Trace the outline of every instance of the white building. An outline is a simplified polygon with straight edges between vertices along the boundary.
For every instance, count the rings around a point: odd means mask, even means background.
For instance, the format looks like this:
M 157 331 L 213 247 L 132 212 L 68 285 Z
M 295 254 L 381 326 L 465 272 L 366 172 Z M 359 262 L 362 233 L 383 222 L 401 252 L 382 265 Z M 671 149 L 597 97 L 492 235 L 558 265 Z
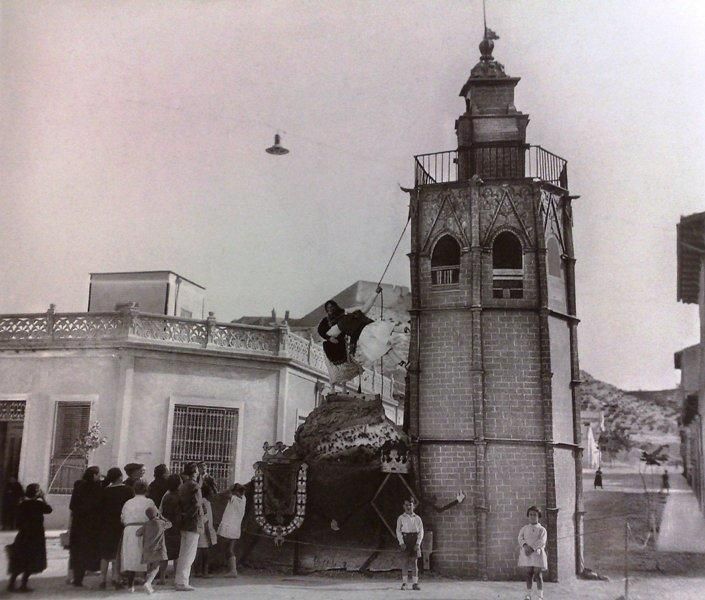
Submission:
M 116 310 L 117 306 L 135 303 L 142 312 L 190 318 L 206 319 L 205 302 L 205 288 L 171 271 L 149 271 L 143 272 L 92 273 L 90 277 L 88 312 L 108 312 Z
M 599 445 L 600 435 L 605 431 L 603 411 L 581 411 L 582 437 L 584 445 L 583 459 L 583 468 L 596 469 L 601 465 L 601 451 Z
M 133 462 L 145 463 L 149 476 L 154 466 L 163 462 L 178 470 L 189 460 L 204 459 L 220 484 L 249 481 L 253 474 L 253 464 L 260 459 L 264 441 L 292 443 L 298 426 L 318 403 L 328 379 L 321 346 L 291 332 L 286 323 L 267 327 L 218 322 L 211 313 L 206 319 L 189 319 L 171 314 L 200 305 L 186 303 L 182 277 L 180 301 L 172 284 L 180 278 L 169 271 L 163 275 L 129 274 L 92 276 L 90 311 L 83 313 L 57 313 L 53 307 L 45 313 L 0 315 L 0 446 L 3 450 L 2 479 L 17 473 L 22 484 L 38 482 L 48 491 L 48 500 L 56 509 L 47 519 L 47 527 L 66 526 L 70 490 L 88 464 L 96 464 L 103 470 Z M 87 458 L 72 451 L 74 440 L 98 420 L 108 441 Z M 400 416 L 398 402 L 390 396 L 391 382 L 369 372 L 361 378 L 364 393 L 383 393 L 388 414 Z M 153 309 L 158 290 L 164 293 L 161 314 L 142 312 L 142 302 Z M 195 299 L 202 287 L 192 283 L 189 293 Z M 134 283 L 137 296 L 126 291 Z M 138 298 L 139 308 L 128 304 Z

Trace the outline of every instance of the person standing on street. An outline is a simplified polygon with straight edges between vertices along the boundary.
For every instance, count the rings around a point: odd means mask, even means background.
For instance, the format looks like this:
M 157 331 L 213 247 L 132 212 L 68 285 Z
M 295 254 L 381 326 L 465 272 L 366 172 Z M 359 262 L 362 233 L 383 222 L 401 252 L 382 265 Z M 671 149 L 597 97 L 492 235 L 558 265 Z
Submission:
M 15 477 L 11 476 L 8 479 L 3 492 L 2 511 L 2 530 L 14 530 L 16 526 L 16 511 L 18 506 L 24 495 L 24 491 L 22 486 Z
M 107 586 L 108 566 L 112 565 L 112 579 L 115 589 L 121 589 L 120 578 L 117 568 L 117 559 L 123 532 L 123 524 L 121 518 L 122 510 L 126 502 L 135 496 L 134 490 L 123 483 L 122 471 L 117 467 L 111 467 L 107 472 L 105 479 L 107 486 L 103 488 L 100 542 L 101 574 L 101 582 L 98 589 L 105 590 Z
M 603 474 L 600 467 L 599 469 L 599 466 L 595 473 L 594 482 L 594 489 L 598 488 L 603 489 Z
M 200 487 L 195 481 L 198 471 L 196 464 L 191 462 L 184 466 L 184 481 L 179 488 L 178 492 L 179 502 L 179 528 L 181 533 L 180 548 L 175 577 L 175 591 L 193 591 L 194 589 L 189 582 L 191 568 L 196 556 L 200 534 L 204 531 L 204 522 L 201 505 L 202 501 Z
M 147 565 L 147 571 L 143 587 L 148 594 L 153 594 L 154 590 L 152 584 L 159 570 L 161 563 L 167 559 L 167 555 L 165 537 L 165 531 L 172 527 L 171 523 L 160 515 L 156 507 L 149 507 L 144 511 L 148 521 L 136 531 L 136 535 L 142 539 L 142 562 Z
M 397 518 L 396 535 L 403 555 L 402 570 L 402 590 L 407 589 L 408 577 L 408 573 L 411 572 L 413 590 L 419 590 L 418 575 L 418 559 L 421 555 L 421 545 L 424 535 L 423 523 L 421 517 L 414 512 L 414 499 L 404 501 L 403 506 L 404 512 Z
M 218 529 L 218 535 L 224 540 L 229 569 L 228 577 L 238 577 L 235 550 L 235 545 L 237 541 L 241 536 L 241 526 L 246 507 L 245 488 L 240 483 L 235 483 L 229 491 L 230 497 Z
M 47 560 L 44 524 L 44 515 L 52 512 L 52 508 L 46 502 L 43 493 L 38 483 L 28 485 L 25 494 L 25 499 L 17 506 L 16 517 L 18 532 L 10 551 L 8 591 L 30 592 L 33 590 L 26 585 L 31 574 L 39 573 L 45 570 L 47 566 Z M 21 574 L 22 576 L 20 588 L 16 590 L 15 585 L 16 579 Z
M 167 554 L 167 560 L 162 561 L 160 568 L 160 584 L 166 585 L 166 576 L 167 564 L 170 559 L 173 563 L 174 574 L 176 571 L 176 566 L 180 551 L 180 536 L 179 524 L 180 514 L 178 490 L 182 482 L 180 475 L 176 474 L 170 474 L 167 480 L 167 490 L 162 499 L 159 510 L 163 517 L 172 523 L 172 527 L 166 530 L 165 537 L 165 542 Z
M 526 593 L 525 600 L 532 600 L 532 584 L 536 580 L 538 599 L 543 600 L 543 574 L 548 568 L 546 549 L 547 537 L 547 531 L 539 522 L 541 515 L 540 509 L 535 506 L 530 506 L 527 511 L 528 524 L 521 528 L 518 538 L 519 552 L 518 566 L 526 568 Z
M 664 471 L 662 475 L 662 481 L 661 492 L 666 493 L 664 494 L 669 494 L 670 490 L 670 487 L 669 474 L 667 469 L 664 469 Z
M 86 469 L 81 480 L 75 484 L 69 505 L 71 513 L 70 544 L 70 559 L 73 572 L 73 585 L 77 587 L 83 587 L 83 581 L 86 571 L 98 571 L 100 567 L 100 537 L 102 529 L 102 513 L 103 491 L 100 481 L 100 469 L 96 466 L 91 466 Z
M 169 468 L 164 464 L 159 464 L 154 469 L 154 480 L 149 484 L 148 489 L 147 497 L 153 500 L 156 506 L 159 507 L 163 497 L 166 493 L 168 489 Z

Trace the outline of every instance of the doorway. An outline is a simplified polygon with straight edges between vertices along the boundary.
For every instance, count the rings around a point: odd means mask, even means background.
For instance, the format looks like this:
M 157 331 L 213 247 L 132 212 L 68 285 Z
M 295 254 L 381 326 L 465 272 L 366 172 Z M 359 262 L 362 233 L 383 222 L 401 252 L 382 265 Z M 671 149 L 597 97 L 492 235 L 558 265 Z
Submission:
M 9 400 L 0 402 L 0 490 L 2 494 L 0 498 L 0 512 L 3 529 L 14 529 L 14 505 L 20 500 L 20 493 L 19 488 L 16 484 L 19 475 L 20 457 L 24 425 L 25 405 L 24 401 Z

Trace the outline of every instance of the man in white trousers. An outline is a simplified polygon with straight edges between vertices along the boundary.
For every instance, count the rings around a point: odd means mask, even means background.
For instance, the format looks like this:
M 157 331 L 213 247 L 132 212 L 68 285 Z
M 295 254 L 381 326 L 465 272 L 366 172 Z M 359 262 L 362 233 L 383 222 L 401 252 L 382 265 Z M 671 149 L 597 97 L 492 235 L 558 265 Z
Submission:
M 198 471 L 196 463 L 187 463 L 184 468 L 185 480 L 178 489 L 180 520 L 179 526 L 181 535 L 181 545 L 176 567 L 175 580 L 175 591 L 192 591 L 196 589 L 189 584 L 190 570 L 196 556 L 199 538 L 204 529 L 204 521 L 201 506 L 201 488 L 195 480 Z

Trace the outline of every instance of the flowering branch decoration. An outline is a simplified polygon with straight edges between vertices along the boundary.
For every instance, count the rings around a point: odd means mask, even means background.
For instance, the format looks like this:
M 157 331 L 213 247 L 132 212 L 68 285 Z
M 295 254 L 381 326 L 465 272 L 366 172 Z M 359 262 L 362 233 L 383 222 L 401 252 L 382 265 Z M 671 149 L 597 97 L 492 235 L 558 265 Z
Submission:
M 74 442 L 72 452 L 79 453 L 88 457 L 89 453 L 94 450 L 107 443 L 107 438 L 102 436 L 101 425 L 97 420 L 87 431 L 87 432 L 79 436 Z
M 103 436 L 100 423 L 95 421 L 86 432 L 78 436 L 74 441 L 71 450 L 56 470 L 49 484 L 48 489 L 50 493 L 54 483 L 62 468 L 69 459 L 77 455 L 83 457 L 87 460 L 90 453 L 103 445 L 107 443 L 107 438 Z

